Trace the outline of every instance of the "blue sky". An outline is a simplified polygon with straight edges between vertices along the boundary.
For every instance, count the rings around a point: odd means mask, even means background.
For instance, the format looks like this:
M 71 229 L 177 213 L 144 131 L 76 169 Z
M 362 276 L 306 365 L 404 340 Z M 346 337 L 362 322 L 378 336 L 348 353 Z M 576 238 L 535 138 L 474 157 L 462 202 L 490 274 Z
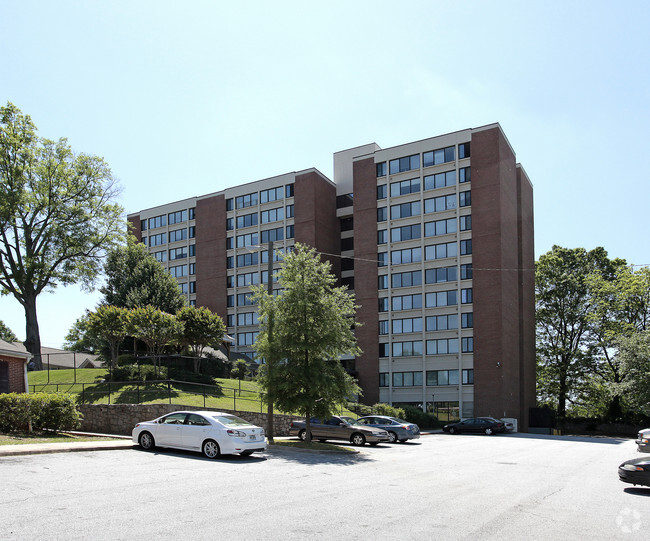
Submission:
M 649 153 L 644 134 L 650 120 L 647 100 L 650 95 L 648 66 L 650 3 L 635 0 L 618 5 L 602 1 L 439 1 L 411 2 L 359 1 L 303 2 L 137 1 L 3 0 L 0 6 L 0 103 L 11 101 L 32 117 L 42 137 L 67 137 L 74 150 L 104 156 L 123 187 L 120 204 L 129 212 L 312 166 L 331 178 L 333 152 L 375 141 L 382 148 L 499 121 L 534 185 L 536 257 L 557 244 L 568 247 L 604 247 L 610 255 L 638 265 L 650 265 L 647 235 Z M 42 345 L 59 346 L 72 323 L 100 297 L 71 287 L 41 296 L 38 303 Z M 24 340 L 24 314 L 15 299 L 0 298 L 0 318 Z

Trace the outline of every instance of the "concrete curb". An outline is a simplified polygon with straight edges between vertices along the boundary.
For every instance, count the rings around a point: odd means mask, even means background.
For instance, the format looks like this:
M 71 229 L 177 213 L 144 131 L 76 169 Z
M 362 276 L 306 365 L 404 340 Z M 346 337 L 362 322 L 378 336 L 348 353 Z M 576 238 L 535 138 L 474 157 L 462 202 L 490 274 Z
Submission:
M 0 458 L 7 456 L 12 456 L 73 452 L 109 450 L 129 449 L 135 447 L 129 437 L 129 440 L 109 441 L 91 441 L 68 443 L 42 443 L 30 444 L 8 445 L 0 446 Z

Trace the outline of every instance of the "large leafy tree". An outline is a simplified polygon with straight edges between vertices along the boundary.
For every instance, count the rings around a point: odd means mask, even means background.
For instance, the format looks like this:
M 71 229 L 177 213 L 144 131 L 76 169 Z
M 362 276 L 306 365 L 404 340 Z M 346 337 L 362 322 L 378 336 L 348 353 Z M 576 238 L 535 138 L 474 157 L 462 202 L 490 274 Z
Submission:
M 18 341 L 18 339 L 9 327 L 4 324 L 4 322 L 0 321 L 0 339 L 10 343 Z
M 203 353 L 206 347 L 210 347 L 218 348 L 220 345 L 226 332 L 226 327 L 221 317 L 204 307 L 184 306 L 176 315 L 177 320 L 183 324 L 183 330 L 179 338 L 181 344 L 189 347 L 192 352 L 194 359 L 194 369 L 197 374 L 200 369 L 200 364 Z
M 104 253 L 123 237 L 126 223 L 122 220 L 123 209 L 113 201 L 118 193 L 117 185 L 107 164 L 99 157 L 83 154 L 75 154 L 65 138 L 54 141 L 38 137 L 36 127 L 29 116 L 24 114 L 14 105 L 10 103 L 0 109 L 0 293 L 13 295 L 24 308 L 26 323 L 26 348 L 31 353 L 38 368 L 42 367 L 40 352 L 41 345 L 37 311 L 37 298 L 43 292 L 57 287 L 78 283 L 87 289 L 92 287 L 99 273 Z
M 596 274 L 611 280 L 617 265 L 608 259 L 606 252 L 602 247 L 589 251 L 582 248 L 570 249 L 554 245 L 551 251 L 541 256 L 536 265 L 536 305 L 538 380 L 538 397 L 539 401 L 554 404 L 559 418 L 565 418 L 568 402 L 574 401 L 584 393 L 593 370 L 594 348 L 590 340 L 592 328 L 593 301 L 588 283 L 589 277 Z
M 295 250 L 285 255 L 277 280 L 282 289 L 279 295 L 269 295 L 262 286 L 255 289 L 255 297 L 259 303 L 260 332 L 254 345 L 259 357 L 276 360 L 269 371 L 269 364 L 262 366 L 260 382 L 277 408 L 283 411 L 297 411 L 305 416 L 308 437 L 311 416 L 328 417 L 337 405 L 361 391 L 339 362 L 339 358 L 344 354 L 357 355 L 359 351 L 353 330 L 356 307 L 353 298 L 344 287 L 335 287 L 336 278 L 331 273 L 329 263 L 322 262 L 315 250 L 297 243 Z
M 152 306 L 169 314 L 174 314 L 186 304 L 186 300 L 177 282 L 149 252 L 143 244 L 138 242 L 133 236 L 129 236 L 127 243 L 111 250 L 108 255 L 104 269 L 106 283 L 100 290 L 104 296 L 103 304 L 126 308 Z
M 129 333 L 131 326 L 131 313 L 128 309 L 107 305 L 102 305 L 94 312 L 89 314 L 87 322 L 88 333 L 93 339 L 98 340 L 106 344 L 110 353 L 110 364 L 112 368 L 117 367 L 117 361 L 119 354 L 119 346 Z
M 146 344 L 148 353 L 153 360 L 155 368 L 159 366 L 159 361 L 166 348 L 176 342 L 181 334 L 183 325 L 175 316 L 158 309 L 152 306 L 137 307 L 131 311 L 130 320 L 130 334 Z
M 646 267 L 636 270 L 621 260 L 615 260 L 613 277 L 606 276 L 601 273 L 593 273 L 588 280 L 592 303 L 590 314 L 591 326 L 591 340 L 595 350 L 592 376 L 592 393 L 603 398 L 600 404 L 596 401 L 592 401 L 592 413 L 606 413 L 611 420 L 622 417 L 624 406 L 623 396 L 629 397 L 629 393 L 625 392 L 623 384 L 629 375 L 624 358 L 621 354 L 620 344 L 629 344 L 629 340 L 634 334 L 650 329 L 650 270 Z
M 621 392 L 625 393 L 627 401 L 632 409 L 645 413 L 646 415 L 650 414 L 650 330 L 636 332 L 619 340 L 619 361 L 622 369 L 627 376 L 621 385 Z

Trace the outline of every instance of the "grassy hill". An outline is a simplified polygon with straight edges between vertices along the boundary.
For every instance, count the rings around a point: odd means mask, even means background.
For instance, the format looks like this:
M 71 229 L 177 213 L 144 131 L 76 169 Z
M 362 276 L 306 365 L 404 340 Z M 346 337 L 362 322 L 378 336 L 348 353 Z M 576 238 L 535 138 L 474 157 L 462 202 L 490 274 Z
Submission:
M 266 411 L 266 405 L 260 401 L 260 390 L 257 384 L 251 381 L 241 381 L 241 392 L 238 379 L 213 378 L 213 385 L 190 383 L 165 384 L 148 382 L 142 385 L 132 382 L 121 384 L 104 381 L 107 376 L 107 369 L 65 369 L 58 370 L 28 372 L 28 380 L 30 392 L 64 392 L 78 394 L 80 402 L 95 404 L 159 403 L 163 402 L 188 406 L 207 407 L 218 409 L 234 409 L 242 411 Z

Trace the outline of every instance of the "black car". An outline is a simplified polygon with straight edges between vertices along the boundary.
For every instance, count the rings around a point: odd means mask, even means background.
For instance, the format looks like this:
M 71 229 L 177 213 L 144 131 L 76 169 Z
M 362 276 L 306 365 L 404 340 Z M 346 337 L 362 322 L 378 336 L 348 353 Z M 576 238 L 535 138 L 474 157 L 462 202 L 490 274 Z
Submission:
M 487 435 L 491 435 L 497 433 L 501 433 L 506 431 L 506 424 L 502 421 L 489 417 L 480 417 L 476 418 L 471 418 L 455 423 L 446 424 L 442 430 L 451 434 L 464 433 L 483 433 Z
M 650 457 L 643 457 L 629 460 L 620 465 L 618 469 L 619 479 L 623 482 L 639 485 L 650 486 Z

